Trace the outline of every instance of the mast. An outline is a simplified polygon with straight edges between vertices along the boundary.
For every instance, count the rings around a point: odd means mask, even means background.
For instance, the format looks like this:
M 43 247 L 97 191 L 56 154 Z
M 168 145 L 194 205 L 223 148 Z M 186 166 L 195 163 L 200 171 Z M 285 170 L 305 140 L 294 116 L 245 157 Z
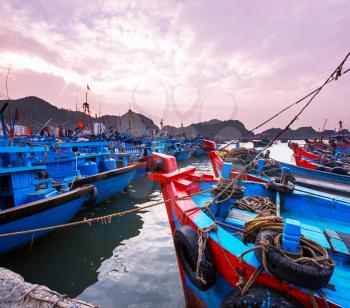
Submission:
M 325 118 L 324 124 L 323 124 L 320 136 L 320 141 L 322 141 L 324 133 L 326 122 L 327 124 L 327 118 Z
M 90 107 L 88 102 L 87 99 L 88 95 L 88 91 L 90 91 L 90 88 L 88 84 L 87 87 L 85 95 L 85 103 L 84 101 L 82 108 L 83 106 L 83 110 L 84 114 L 88 115 L 89 117 L 90 124 L 93 136 L 94 134 L 95 136 L 94 131 L 93 124 L 91 115 L 90 111 Z
M 343 122 L 341 119 L 339 122 L 339 134 L 343 134 L 344 132 L 343 126 Z

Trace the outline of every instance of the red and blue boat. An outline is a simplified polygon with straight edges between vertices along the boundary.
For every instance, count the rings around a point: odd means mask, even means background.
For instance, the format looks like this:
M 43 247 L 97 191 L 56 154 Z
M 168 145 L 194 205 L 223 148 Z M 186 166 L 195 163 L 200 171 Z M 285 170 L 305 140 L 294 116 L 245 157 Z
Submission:
M 285 167 L 289 169 L 295 179 L 295 183 L 303 188 L 314 190 L 321 194 L 338 195 L 345 197 L 350 198 L 350 177 L 346 175 L 333 173 L 322 171 L 326 167 L 322 166 L 319 166 L 320 170 L 312 169 L 279 161 L 275 161 L 277 168 L 278 174 L 268 175 L 266 174 L 265 165 L 265 160 L 262 158 L 258 167 L 254 172 L 247 172 L 242 175 L 242 179 L 257 182 L 268 182 L 272 176 L 279 175 L 280 177 L 281 169 Z M 215 176 L 220 177 L 222 170 L 222 166 L 225 161 L 224 160 L 215 149 L 216 147 L 214 142 L 210 141 L 205 141 L 208 148 L 213 150 L 208 152 Z M 233 163 L 234 168 L 232 172 L 232 177 L 234 178 L 238 175 L 239 168 Z M 305 164 L 313 164 L 309 160 L 305 160 Z M 296 155 L 296 160 L 301 159 Z
M 160 184 L 173 237 L 187 307 L 349 307 L 350 253 L 350 204 L 341 200 L 295 191 L 289 180 L 289 171 L 285 168 L 283 177 L 268 184 L 231 179 L 232 163 L 223 163 L 221 178 L 197 172 L 195 167 L 178 168 L 174 157 L 161 154 L 154 154 L 154 159 L 157 163 L 157 169 L 150 173 L 149 177 Z

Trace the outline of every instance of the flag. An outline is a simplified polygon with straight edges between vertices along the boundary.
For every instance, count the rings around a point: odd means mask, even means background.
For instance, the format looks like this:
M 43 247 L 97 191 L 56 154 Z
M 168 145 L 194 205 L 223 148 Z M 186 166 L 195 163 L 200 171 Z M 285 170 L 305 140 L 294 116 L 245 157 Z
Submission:
M 87 85 L 87 90 L 90 91 L 90 88 L 88 84 Z
M 84 121 L 82 120 L 78 120 L 77 123 L 77 128 L 79 129 L 83 129 L 84 127 Z

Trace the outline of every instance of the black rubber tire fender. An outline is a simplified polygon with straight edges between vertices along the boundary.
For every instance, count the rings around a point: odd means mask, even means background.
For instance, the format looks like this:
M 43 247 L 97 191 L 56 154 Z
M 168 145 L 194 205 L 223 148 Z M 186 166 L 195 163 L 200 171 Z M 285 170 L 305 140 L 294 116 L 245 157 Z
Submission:
M 267 308 L 298 308 L 303 306 L 287 295 L 281 293 L 269 288 L 261 286 L 252 286 L 243 297 L 240 290 L 236 290 L 228 294 L 224 299 L 221 304 L 221 308 L 258 308 L 262 307 Z
M 294 263 L 293 261 L 283 256 L 280 252 L 272 248 L 266 252 L 267 266 L 270 273 L 280 279 L 294 284 L 300 286 L 311 289 L 320 289 L 327 286 L 334 270 L 333 268 L 325 269 L 321 270 L 315 266 Z M 263 231 L 257 235 L 255 245 L 258 246 L 263 240 L 267 240 L 272 244 L 274 236 L 278 233 L 271 231 Z M 261 263 L 262 257 L 261 249 L 255 249 L 255 255 Z
M 196 277 L 196 271 L 198 256 L 198 235 L 196 230 L 190 226 L 186 225 L 176 230 L 174 234 L 174 244 L 178 259 L 184 271 L 193 284 L 199 289 L 204 291 L 208 289 L 214 285 L 216 280 L 216 269 L 208 245 L 205 247 L 205 251 L 200 265 L 204 281 L 201 280 Z
M 84 206 L 87 207 L 91 207 L 95 205 L 96 203 L 98 192 L 96 186 L 93 186 L 93 191 L 88 200 L 84 202 Z M 87 185 L 85 185 L 81 186 L 83 187 Z M 90 185 L 90 184 L 88 185 L 89 187 Z
M 349 175 L 349 170 L 347 170 L 341 167 L 335 167 L 330 169 L 330 173 L 332 173 L 342 175 Z
M 330 170 L 330 168 L 325 166 L 319 165 L 321 166 L 318 166 L 316 170 L 325 172 L 329 172 Z

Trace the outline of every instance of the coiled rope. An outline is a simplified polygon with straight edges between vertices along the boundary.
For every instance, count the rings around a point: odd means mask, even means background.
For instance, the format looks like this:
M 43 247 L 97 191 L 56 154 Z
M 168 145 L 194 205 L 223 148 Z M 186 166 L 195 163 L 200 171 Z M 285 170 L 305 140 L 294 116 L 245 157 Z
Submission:
M 261 196 L 249 196 L 237 200 L 235 204 L 235 208 L 248 211 L 259 214 L 260 213 L 268 211 L 275 212 L 276 210 L 276 205 L 270 198 Z
M 256 237 L 260 232 L 268 230 L 278 233 L 273 237 L 272 245 L 267 239 L 263 239 L 260 244 L 243 252 L 238 258 L 242 261 L 244 256 L 249 252 L 259 249 L 261 250 L 261 260 L 262 266 L 256 269 L 242 289 L 242 293 L 244 296 L 254 282 L 257 276 L 261 273 L 262 269 L 273 277 L 274 275 L 268 270 L 267 253 L 269 249 L 277 250 L 282 256 L 290 260 L 294 263 L 299 264 L 315 266 L 321 270 L 334 268 L 335 264 L 329 255 L 327 250 L 321 245 L 310 239 L 305 238 L 302 234 L 300 242 L 300 250 L 296 253 L 290 253 L 282 249 L 281 244 L 284 218 L 273 215 L 265 216 L 266 212 L 259 215 L 255 218 L 246 222 L 244 226 L 244 232 L 242 236 L 242 240 L 244 243 L 251 242 L 255 242 Z M 319 307 L 315 299 L 314 294 L 315 290 L 309 290 L 310 301 L 315 308 Z M 321 297 L 327 308 L 328 304 L 321 290 L 317 290 Z

